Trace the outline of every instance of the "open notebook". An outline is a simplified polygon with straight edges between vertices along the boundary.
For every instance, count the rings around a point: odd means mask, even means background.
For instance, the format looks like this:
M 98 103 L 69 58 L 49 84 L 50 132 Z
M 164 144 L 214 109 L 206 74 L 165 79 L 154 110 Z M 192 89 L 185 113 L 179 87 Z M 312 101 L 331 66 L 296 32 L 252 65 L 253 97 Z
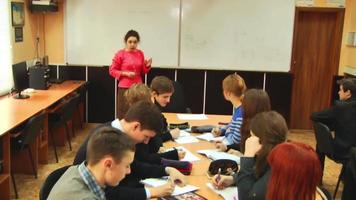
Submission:
M 240 157 L 224 152 L 220 152 L 216 149 L 209 149 L 205 150 L 198 150 L 197 153 L 202 154 L 213 160 L 223 159 L 227 159 L 232 160 L 236 162 L 238 163 L 236 164 L 240 164 Z

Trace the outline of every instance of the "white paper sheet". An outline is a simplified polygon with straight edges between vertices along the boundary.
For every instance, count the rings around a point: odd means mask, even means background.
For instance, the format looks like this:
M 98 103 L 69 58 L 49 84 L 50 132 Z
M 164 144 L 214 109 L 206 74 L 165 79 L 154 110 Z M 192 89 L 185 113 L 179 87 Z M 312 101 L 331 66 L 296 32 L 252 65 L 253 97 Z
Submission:
M 177 114 L 178 119 L 183 120 L 205 120 L 209 118 L 204 114 Z
M 180 137 L 176 139 L 175 138 L 175 142 L 177 142 L 179 144 L 196 143 L 200 141 L 196 138 L 197 137 L 192 136 L 188 136 L 184 137 Z
M 232 160 L 237 162 L 237 164 L 240 164 L 240 157 L 239 157 L 235 155 L 224 152 L 220 152 L 216 150 L 218 149 L 210 149 L 206 150 L 199 150 L 196 152 L 205 155 L 209 158 L 213 160 L 222 159 L 227 159 Z
M 190 136 L 192 135 L 188 132 L 184 130 L 180 130 L 180 134 L 179 137 L 183 137 Z
M 237 187 L 228 187 L 222 190 L 218 190 L 213 187 L 212 183 L 207 183 L 208 188 L 209 188 L 213 191 L 221 196 L 226 200 L 238 200 L 238 194 Z
M 181 146 L 175 148 L 181 150 L 185 151 L 185 157 L 179 161 L 187 161 L 191 162 L 200 160 L 200 159 L 187 149 Z
M 168 181 L 166 178 L 162 179 L 156 178 L 149 178 L 147 179 L 141 180 L 141 184 L 142 183 L 148 186 L 154 187 L 158 187 L 163 185 L 169 182 Z M 185 193 L 194 191 L 199 189 L 200 188 L 192 185 L 186 185 L 183 187 L 175 186 L 174 193 L 173 191 L 172 196 L 183 194 Z
M 200 135 L 196 136 L 196 138 L 203 140 L 210 141 L 208 142 L 217 141 L 221 141 L 225 144 L 228 145 L 228 143 L 226 139 L 225 140 L 225 136 L 214 137 L 213 134 L 208 132 L 209 133 L 204 133 Z

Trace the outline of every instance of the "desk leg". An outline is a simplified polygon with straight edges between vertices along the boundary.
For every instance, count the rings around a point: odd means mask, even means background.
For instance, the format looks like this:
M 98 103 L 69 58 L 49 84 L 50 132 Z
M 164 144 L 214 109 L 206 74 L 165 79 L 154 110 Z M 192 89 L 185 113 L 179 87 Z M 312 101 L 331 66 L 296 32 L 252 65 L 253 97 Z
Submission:
M 1 174 L 0 172 L 0 199 L 6 200 L 10 200 L 11 198 L 11 193 L 10 195 L 11 190 L 10 183 L 11 179 L 10 178 L 10 135 L 7 133 L 6 133 L 0 137 L 0 143 L 1 143 L 0 147 L 2 147 L 1 151 L 2 155 L 0 155 L 3 161 L 3 170 Z

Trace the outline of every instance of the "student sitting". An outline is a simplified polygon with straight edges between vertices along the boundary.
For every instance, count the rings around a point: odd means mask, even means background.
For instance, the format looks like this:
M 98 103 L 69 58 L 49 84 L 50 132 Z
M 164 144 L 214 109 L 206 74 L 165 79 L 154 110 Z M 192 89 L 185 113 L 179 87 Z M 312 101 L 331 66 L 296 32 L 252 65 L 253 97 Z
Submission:
M 251 136 L 250 134 L 250 130 L 249 128 L 251 119 L 257 114 L 261 112 L 269 111 L 271 110 L 270 99 L 268 95 L 264 90 L 260 89 L 248 89 L 244 94 L 242 105 L 243 115 L 242 113 L 243 119 L 243 120 L 241 128 L 241 138 L 240 147 L 235 147 L 239 145 L 238 144 L 228 145 L 223 144 L 225 143 L 220 142 L 216 142 L 215 147 L 221 151 L 228 151 L 228 152 L 236 155 L 240 155 L 240 152 L 235 151 L 239 149 L 243 154 L 244 152 L 246 139 Z
M 356 79 L 347 78 L 342 80 L 338 81 L 339 87 L 339 93 L 338 91 L 340 101 L 336 102 L 335 106 L 325 110 L 318 112 L 313 113 L 311 116 L 312 121 L 316 122 L 320 122 L 328 126 L 330 130 L 335 130 L 335 136 L 333 146 L 336 158 L 339 157 L 343 157 L 349 153 L 351 147 L 356 147 L 356 95 Z M 317 151 L 323 170 L 324 166 L 325 155 L 319 152 L 318 145 L 316 151 Z
M 170 99 L 174 92 L 174 88 L 173 84 L 171 80 L 164 76 L 156 76 L 151 82 L 150 86 L 151 92 L 151 96 L 152 100 L 160 109 L 162 112 L 162 108 L 167 106 L 167 105 L 170 101 Z M 165 142 L 174 139 L 178 137 L 179 137 L 180 131 L 178 128 L 172 129 L 174 130 L 169 130 L 167 129 L 168 125 L 166 118 L 162 115 L 163 128 L 160 137 L 164 143 Z
M 226 77 L 223 81 L 222 85 L 223 89 L 223 93 L 226 100 L 231 102 L 234 108 L 234 111 L 231 122 L 227 125 L 220 128 L 215 128 L 212 132 L 215 137 L 224 135 L 229 145 L 235 144 L 237 148 L 240 144 L 241 138 L 240 130 L 243 118 L 242 117 L 242 112 L 241 103 L 243 95 L 246 89 L 246 85 L 245 84 L 244 79 L 235 73 L 236 74 L 231 74 Z
M 268 162 L 271 168 L 271 176 L 268 184 L 268 188 L 266 198 L 268 200 L 300 199 L 304 200 L 327 199 L 326 195 L 320 190 L 317 186 L 321 178 L 321 169 L 318 157 L 315 151 L 309 146 L 305 144 L 293 142 L 286 142 L 276 146 L 270 153 L 268 157 Z
M 136 151 L 135 158 L 140 161 L 149 163 L 154 164 L 162 164 L 162 158 L 174 160 L 177 160 L 184 157 L 185 153 L 184 151 L 174 150 L 162 153 L 158 153 L 158 149 L 162 144 L 162 142 L 158 142 L 154 140 L 160 140 L 159 136 L 156 135 L 155 137 L 151 138 L 148 144 L 140 143 L 136 145 Z M 128 107 L 125 109 L 125 113 L 127 112 L 128 108 L 137 102 L 141 100 L 151 101 L 151 94 L 150 89 L 146 85 L 141 83 L 142 84 L 136 84 L 132 85 L 129 89 L 125 91 L 124 96 L 126 98 Z M 161 145 L 158 147 L 149 147 L 153 145 Z
M 125 175 L 130 173 L 130 165 L 133 161 L 135 148 L 133 140 L 119 130 L 113 128 L 109 126 L 105 126 L 95 130 L 88 142 L 86 162 L 83 162 L 79 165 L 72 166 L 64 173 L 51 190 L 48 199 L 52 200 L 59 199 L 106 199 L 104 189 L 107 186 L 117 186 L 121 180 L 125 177 Z
M 240 169 L 238 173 L 232 176 L 222 176 L 215 175 L 213 178 L 213 183 L 216 188 L 221 189 L 231 185 L 236 184 L 238 188 L 238 192 L 239 198 L 244 200 L 253 199 L 255 200 L 264 199 L 267 190 L 267 186 L 270 175 L 270 168 L 267 161 L 267 158 L 271 150 L 277 145 L 286 141 L 288 130 L 285 120 L 281 115 L 274 111 L 258 113 L 251 121 L 250 126 L 250 132 L 251 136 L 246 140 L 244 156 L 240 159 Z
M 131 200 L 140 199 L 147 199 L 153 197 L 160 197 L 172 194 L 174 186 L 169 183 L 159 187 L 145 188 L 138 182 L 142 179 L 149 178 L 156 178 L 169 175 L 172 181 L 177 180 L 181 185 L 185 185 L 185 176 L 173 167 L 167 167 L 141 162 L 135 159 L 131 165 L 131 174 L 125 177 L 117 187 L 108 187 L 106 190 L 106 197 L 109 199 Z M 151 138 L 155 136 L 156 132 L 159 132 L 162 128 L 161 117 L 161 113 L 155 105 L 146 101 L 140 101 L 131 106 L 125 116 L 122 120 L 115 120 L 111 122 L 111 126 L 120 130 L 134 140 L 136 144 L 141 143 L 147 144 Z M 85 141 L 79 149 L 73 164 L 80 163 L 85 160 L 87 141 Z

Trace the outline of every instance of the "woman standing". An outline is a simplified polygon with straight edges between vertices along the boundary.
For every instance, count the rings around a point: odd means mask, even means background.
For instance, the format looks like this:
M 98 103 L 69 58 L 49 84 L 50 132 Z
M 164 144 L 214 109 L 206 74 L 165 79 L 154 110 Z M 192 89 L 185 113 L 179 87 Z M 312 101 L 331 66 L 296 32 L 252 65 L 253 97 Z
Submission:
M 134 84 L 137 83 L 142 83 L 142 75 L 148 73 L 151 68 L 152 59 L 145 60 L 144 54 L 141 50 L 137 49 L 138 44 L 140 41 L 140 37 L 137 31 L 133 30 L 129 30 L 126 34 L 124 38 L 125 48 L 118 51 L 115 55 L 113 59 L 112 64 L 109 69 L 109 74 L 118 80 L 117 106 L 117 118 L 121 119 L 123 118 L 126 101 L 124 97 L 124 92 Z

